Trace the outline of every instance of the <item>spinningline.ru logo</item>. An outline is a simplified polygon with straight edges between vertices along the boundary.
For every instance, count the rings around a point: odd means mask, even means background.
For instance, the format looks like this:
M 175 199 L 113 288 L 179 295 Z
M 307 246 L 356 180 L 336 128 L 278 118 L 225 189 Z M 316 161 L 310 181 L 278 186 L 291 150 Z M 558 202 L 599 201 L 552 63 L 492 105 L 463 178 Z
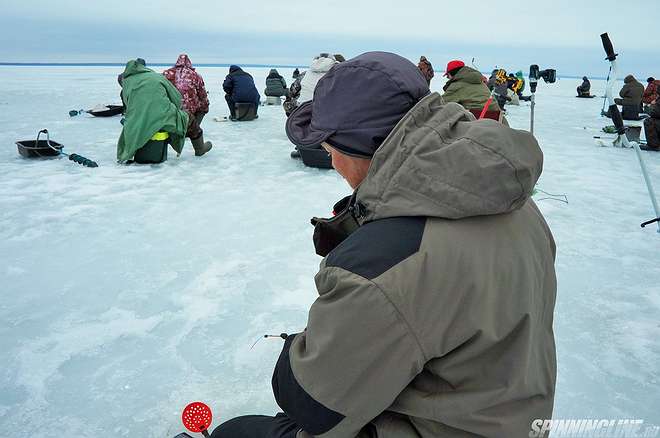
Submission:
M 644 420 L 638 419 L 551 419 L 537 419 L 532 422 L 529 434 L 529 438 L 546 438 L 550 436 L 552 438 L 655 438 L 660 436 L 660 426 L 644 424 Z

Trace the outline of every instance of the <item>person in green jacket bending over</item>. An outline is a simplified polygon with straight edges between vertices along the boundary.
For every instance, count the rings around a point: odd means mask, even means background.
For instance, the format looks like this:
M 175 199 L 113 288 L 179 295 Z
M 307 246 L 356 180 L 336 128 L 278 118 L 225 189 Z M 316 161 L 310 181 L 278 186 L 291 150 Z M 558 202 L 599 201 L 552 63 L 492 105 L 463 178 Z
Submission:
M 167 142 L 179 155 L 182 151 L 190 123 L 194 118 L 182 109 L 182 97 L 178 90 L 162 75 L 155 72 L 134 60 L 130 60 L 127 64 L 123 74 L 122 89 L 122 97 L 126 105 L 125 119 L 122 132 L 117 145 L 117 159 L 121 162 L 126 162 L 132 160 L 139 163 L 155 163 L 165 161 L 167 156 Z M 162 151 L 154 153 L 154 147 L 159 145 Z
M 481 73 L 478 71 L 465 65 L 462 61 L 456 60 L 448 62 L 445 75 L 449 79 L 443 88 L 444 92 L 442 97 L 445 102 L 454 102 L 458 103 L 468 110 L 477 109 L 481 110 L 489 99 L 490 93 L 487 86 L 483 83 Z M 501 111 L 497 103 L 494 99 L 489 106 L 488 111 Z

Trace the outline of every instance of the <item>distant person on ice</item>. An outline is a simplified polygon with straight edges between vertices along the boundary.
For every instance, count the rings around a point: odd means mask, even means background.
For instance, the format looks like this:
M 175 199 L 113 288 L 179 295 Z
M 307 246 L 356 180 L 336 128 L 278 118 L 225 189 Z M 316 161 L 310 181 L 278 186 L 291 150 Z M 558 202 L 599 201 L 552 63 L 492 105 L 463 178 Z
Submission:
M 287 85 L 285 80 L 279 73 L 276 69 L 271 69 L 266 79 L 266 85 L 265 94 L 266 96 L 279 97 L 288 96 L 288 90 Z
M 193 122 L 194 116 L 189 115 L 183 108 L 181 94 L 163 75 L 155 72 L 134 60 L 128 62 L 122 76 L 122 97 L 126 105 L 125 120 L 117 148 L 117 159 L 122 163 L 133 159 L 137 152 L 158 134 L 162 134 L 168 137 L 167 142 L 179 155 L 184 145 L 185 137 Z
M 445 75 L 448 79 L 447 83 L 443 86 L 444 94 L 442 96 L 445 102 L 455 102 L 467 109 L 483 109 L 490 96 L 489 88 L 483 83 L 481 73 L 471 67 L 465 66 L 464 62 L 457 60 L 452 60 L 447 65 Z M 497 103 L 494 99 L 489 106 L 488 111 L 499 111 L 500 109 Z
M 235 106 L 236 103 L 250 103 L 255 105 L 257 110 L 260 102 L 260 96 L 256 87 L 252 76 L 236 65 L 231 65 L 228 73 L 223 83 L 223 89 L 226 94 L 225 99 L 230 111 L 230 120 L 236 119 Z
M 503 69 L 494 69 L 487 83 L 487 87 L 490 91 L 494 91 L 494 95 L 500 110 L 504 110 L 506 104 L 509 99 L 508 94 L 508 85 L 506 71 Z
M 299 105 L 313 99 L 315 87 L 319 80 L 333 67 L 338 63 L 333 56 L 326 53 L 321 53 L 320 55 L 314 58 L 308 70 L 304 74 L 300 82 L 300 92 L 297 101 Z
M 590 90 L 591 85 L 589 79 L 585 76 L 584 75 L 583 80 L 583 81 L 581 85 L 577 87 L 577 97 L 591 97 Z
M 187 135 L 191 140 L 196 156 L 202 156 L 212 148 L 211 142 L 204 142 L 203 133 L 201 126 L 202 121 L 209 110 L 209 105 L 208 94 L 202 77 L 195 70 L 187 54 L 181 54 L 178 58 L 176 64 L 171 68 L 164 71 L 163 74 L 177 89 L 182 95 L 182 105 L 184 110 L 190 115 L 191 119 L 188 130 Z
M 248 416 L 231 419 L 215 429 L 212 438 L 409 437 L 527 437 L 532 420 L 552 418 L 556 371 L 553 319 L 556 289 L 553 236 L 531 196 L 542 169 L 543 155 L 533 135 L 487 120 L 474 120 L 459 104 L 445 103 L 438 93 L 429 94 L 428 84 L 412 62 L 392 53 L 368 52 L 335 67 L 318 84 L 314 101 L 302 105 L 288 118 L 286 128 L 290 140 L 300 146 L 321 143 L 332 156 L 333 165 L 355 192 L 336 207 L 334 219 L 316 219 L 315 244 L 319 255 L 325 255 L 315 279 L 318 295 L 309 312 L 306 330 L 287 336 L 272 379 L 273 394 L 283 412 L 275 416 Z
M 421 56 L 418 64 L 418 68 L 426 80 L 429 87 L 431 82 L 434 76 L 434 70 L 432 65 L 428 59 L 424 56 Z
M 289 94 L 283 105 L 285 112 L 287 116 L 302 103 L 312 100 L 314 95 L 314 90 L 318 81 L 338 62 L 333 56 L 327 53 L 322 53 L 313 59 L 309 69 L 299 74 L 298 78 L 294 82 L 290 87 Z

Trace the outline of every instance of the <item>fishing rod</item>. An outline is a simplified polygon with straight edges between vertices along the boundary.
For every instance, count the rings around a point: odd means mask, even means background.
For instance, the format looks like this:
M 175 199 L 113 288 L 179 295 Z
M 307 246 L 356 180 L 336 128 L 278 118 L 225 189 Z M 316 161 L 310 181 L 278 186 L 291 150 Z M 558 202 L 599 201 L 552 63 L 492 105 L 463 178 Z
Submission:
M 614 100 L 612 90 L 614 83 L 617 79 L 617 59 L 618 55 L 614 50 L 613 45 L 607 33 L 600 34 L 604 50 L 607 56 L 606 58 L 610 63 L 611 76 L 608 81 L 606 89 L 606 97 L 609 102 L 609 107 L 608 112 L 612 119 L 618 136 L 616 141 L 620 141 L 626 148 L 634 148 L 647 188 L 655 214 L 656 219 L 642 223 L 642 228 L 656 221 L 658 234 L 660 231 L 660 221 L 656 218 L 660 218 L 660 210 L 656 199 L 655 192 L 639 147 L 638 142 L 629 142 L 626 133 L 626 129 L 620 112 Z
M 604 96 L 603 97 L 603 103 L 601 111 L 601 116 L 607 116 L 607 114 L 605 111 L 605 109 L 607 101 L 607 89 L 606 92 Z M 607 77 L 606 84 L 609 84 L 611 72 L 612 72 L 612 66 L 610 65 Z

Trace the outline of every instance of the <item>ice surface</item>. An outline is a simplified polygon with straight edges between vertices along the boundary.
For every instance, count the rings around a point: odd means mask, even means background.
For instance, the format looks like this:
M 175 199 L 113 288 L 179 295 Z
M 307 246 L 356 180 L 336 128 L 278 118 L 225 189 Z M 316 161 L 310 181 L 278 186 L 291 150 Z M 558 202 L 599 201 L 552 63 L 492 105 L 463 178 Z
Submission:
M 306 311 L 316 296 L 313 280 L 320 258 L 314 255 L 309 217 L 329 214 L 332 204 L 350 190 L 334 172 L 307 168 L 288 157 L 291 148 L 283 129 L 285 117 L 281 107 L 261 107 L 258 121 L 246 123 L 215 123 L 211 118 L 228 114 L 220 87 L 226 68 L 199 68 L 211 93 L 211 112 L 202 125 L 214 148 L 206 157 L 195 158 L 189 141 L 181 157 L 156 166 L 122 166 L 115 164 L 115 145 L 121 128 L 118 118 L 68 117 L 68 111 L 118 101 L 117 68 L 0 67 L 0 372 L 0 436 L 63 437 L 169 437 L 181 431 L 180 411 L 189 401 L 202 400 L 213 406 L 216 424 L 233 416 L 252 413 L 271 414 L 277 410 L 270 388 L 271 375 L 282 341 L 262 340 L 250 351 L 252 343 L 265 333 L 296 332 L 306 326 Z M 569 204 L 546 200 L 539 202 L 557 240 L 558 298 L 555 323 L 559 371 L 555 411 L 558 418 L 640 418 L 660 424 L 660 235 L 652 228 L 640 229 L 639 223 L 653 216 L 634 151 L 596 146 L 592 137 L 608 120 L 599 117 L 602 99 L 574 99 L 578 79 L 562 79 L 555 85 L 539 85 L 536 130 L 545 154 L 545 171 L 538 186 L 550 193 L 567 193 Z M 97 161 L 101 167 L 91 170 L 62 159 L 32 161 L 19 158 L 14 141 L 31 139 L 44 127 L 67 149 Z M 515 128 L 528 128 L 529 105 L 510 108 L 509 121 Z M 660 193 L 660 154 L 644 152 L 644 158 Z M 250 69 L 262 90 L 268 69 Z M 594 80 L 592 90 L 601 95 L 605 82 Z M 289 82 L 291 70 L 280 69 Z

